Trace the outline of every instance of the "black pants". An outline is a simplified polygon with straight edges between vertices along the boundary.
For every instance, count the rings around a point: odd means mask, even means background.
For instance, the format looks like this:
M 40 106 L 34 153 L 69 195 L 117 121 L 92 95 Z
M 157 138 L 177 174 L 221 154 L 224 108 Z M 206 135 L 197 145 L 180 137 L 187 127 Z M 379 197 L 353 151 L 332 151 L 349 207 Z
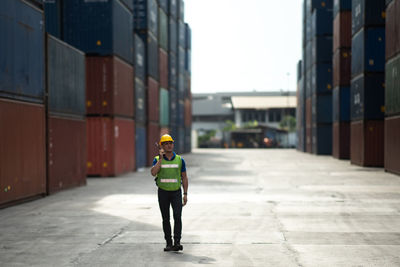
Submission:
M 171 241 L 171 235 L 170 212 L 170 207 L 171 205 L 173 210 L 174 226 L 174 238 L 175 242 L 180 241 L 181 237 L 182 227 L 182 222 L 181 218 L 182 210 L 182 194 L 181 189 L 174 191 L 166 191 L 159 188 L 158 191 L 158 197 L 159 205 L 161 212 L 163 222 L 162 222 L 164 234 L 164 237 L 167 242 Z

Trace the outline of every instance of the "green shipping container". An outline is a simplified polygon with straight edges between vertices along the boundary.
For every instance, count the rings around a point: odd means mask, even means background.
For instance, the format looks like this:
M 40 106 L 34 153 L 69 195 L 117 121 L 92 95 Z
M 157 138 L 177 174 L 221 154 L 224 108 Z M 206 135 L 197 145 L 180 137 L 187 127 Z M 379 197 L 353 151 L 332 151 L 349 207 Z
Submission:
M 400 54 L 394 58 L 390 60 L 386 63 L 385 80 L 386 87 L 385 94 L 385 107 L 386 105 L 385 111 L 386 115 L 393 115 L 400 114 Z
M 168 126 L 169 124 L 169 91 L 163 88 L 160 88 L 160 102 L 159 100 L 160 106 L 160 126 Z
M 160 8 L 159 9 L 159 37 L 158 35 L 159 42 L 159 46 L 165 50 L 166 51 L 168 51 L 168 18 L 165 12 Z

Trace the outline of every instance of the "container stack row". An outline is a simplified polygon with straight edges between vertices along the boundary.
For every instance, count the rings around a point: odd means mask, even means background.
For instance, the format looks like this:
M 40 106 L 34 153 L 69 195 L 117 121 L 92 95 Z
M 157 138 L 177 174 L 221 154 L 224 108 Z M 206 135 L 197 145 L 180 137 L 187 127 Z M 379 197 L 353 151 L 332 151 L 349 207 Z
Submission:
M 351 1 L 347 0 L 334 0 L 333 15 L 333 71 L 332 75 L 333 79 L 333 88 L 332 111 L 333 115 L 332 140 L 332 156 L 338 159 L 350 159 L 350 96 L 351 74 L 351 13 Z
M 386 20 L 386 51 L 385 82 L 386 86 L 385 99 L 386 106 L 385 131 L 385 145 L 384 166 L 386 170 L 399 174 L 400 174 L 400 103 L 400 0 L 387 1 Z

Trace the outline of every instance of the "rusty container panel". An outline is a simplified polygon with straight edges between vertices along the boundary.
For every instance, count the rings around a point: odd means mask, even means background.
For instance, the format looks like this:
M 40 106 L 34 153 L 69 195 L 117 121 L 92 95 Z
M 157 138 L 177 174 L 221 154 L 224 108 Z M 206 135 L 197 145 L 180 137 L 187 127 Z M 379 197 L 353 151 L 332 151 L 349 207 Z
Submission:
M 133 120 L 121 118 L 97 117 L 87 117 L 87 174 L 91 176 L 116 176 L 123 173 L 135 170 L 135 124 Z
M 45 109 L 43 105 L 25 103 L 0 99 L 0 167 L 0 205 L 47 193 L 46 192 L 46 167 L 45 134 Z
M 400 120 L 400 116 L 390 117 L 385 119 L 385 149 L 384 164 L 385 170 L 398 174 L 400 174 Z
M 87 72 L 86 86 L 87 114 L 96 115 L 109 115 L 124 116 L 133 118 L 134 114 L 134 72 L 133 67 L 115 56 L 100 57 L 88 56 L 86 59 L 86 74 Z
M 384 161 L 384 120 L 380 121 L 359 121 L 351 122 L 351 126 L 350 131 L 351 135 L 350 144 L 350 157 L 351 163 L 362 166 L 375 167 L 383 167 Z
M 335 18 L 333 24 L 333 52 L 340 48 L 351 48 L 352 38 L 352 34 L 351 30 L 352 24 L 352 20 L 351 22 L 352 16 L 351 11 L 343 11 L 338 13 L 338 14 Z
M 184 102 L 184 123 L 185 127 L 191 127 L 192 123 L 192 104 L 190 99 L 185 99 Z
M 159 72 L 160 86 L 164 88 L 168 88 L 168 55 L 161 47 L 159 50 Z
M 50 116 L 48 120 L 48 175 L 48 193 L 53 193 L 62 190 L 86 184 L 86 118 L 69 118 Z
M 335 51 L 333 58 L 333 87 L 342 86 L 350 86 L 351 82 L 351 48 L 342 48 Z
M 350 123 L 348 122 L 334 122 L 333 125 L 332 154 L 334 158 L 341 159 L 349 159 L 350 157 Z
M 148 91 L 147 96 L 147 118 L 149 122 L 154 122 L 158 123 L 159 121 L 159 112 L 160 114 L 159 105 L 159 84 L 157 81 L 150 77 L 148 77 L 147 80 Z
M 147 166 L 152 166 L 153 161 L 154 157 L 158 154 L 158 150 L 156 144 L 158 144 L 160 139 L 160 127 L 158 123 L 154 123 L 150 122 L 147 125 Z

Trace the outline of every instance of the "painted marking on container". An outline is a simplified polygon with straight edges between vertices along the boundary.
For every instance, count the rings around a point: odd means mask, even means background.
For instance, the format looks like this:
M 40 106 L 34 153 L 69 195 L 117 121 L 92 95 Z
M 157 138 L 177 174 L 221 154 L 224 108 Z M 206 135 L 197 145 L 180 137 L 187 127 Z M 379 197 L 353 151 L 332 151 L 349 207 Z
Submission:
M 180 166 L 177 164 L 164 164 L 163 163 L 162 168 L 177 168 Z
M 87 106 L 90 107 L 92 106 L 92 102 L 91 101 L 87 101 Z
M 103 107 L 106 107 L 108 105 L 107 101 L 103 101 L 102 104 Z
M 119 127 L 116 125 L 114 128 L 114 134 L 115 138 L 118 138 L 119 136 Z
M 374 65 L 374 60 L 372 59 L 369 60 L 369 65 L 372 66 Z
M 177 181 L 177 179 L 161 179 L 159 180 L 163 183 L 176 183 Z
M 93 166 L 91 162 L 87 162 L 87 167 L 90 168 Z
M 96 42 L 97 46 L 101 46 L 101 44 L 102 44 L 100 40 L 99 40 Z
M 108 167 L 108 163 L 106 162 L 104 162 L 103 165 L 104 168 L 107 168 Z

